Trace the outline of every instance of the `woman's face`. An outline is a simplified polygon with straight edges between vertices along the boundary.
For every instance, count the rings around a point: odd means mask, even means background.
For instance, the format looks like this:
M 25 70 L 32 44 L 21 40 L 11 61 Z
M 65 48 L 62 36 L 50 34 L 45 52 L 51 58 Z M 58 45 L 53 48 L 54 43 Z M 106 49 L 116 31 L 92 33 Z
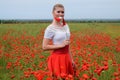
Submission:
M 53 12 L 53 16 L 56 17 L 64 17 L 64 8 L 60 7 L 56 7 L 54 11 Z

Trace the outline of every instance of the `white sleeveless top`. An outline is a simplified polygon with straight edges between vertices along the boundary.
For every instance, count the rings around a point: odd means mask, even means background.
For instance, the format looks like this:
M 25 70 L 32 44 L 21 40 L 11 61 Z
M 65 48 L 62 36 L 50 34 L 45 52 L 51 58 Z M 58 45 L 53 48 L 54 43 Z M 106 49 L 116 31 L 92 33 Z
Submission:
M 50 25 L 45 29 L 44 39 L 45 38 L 52 39 L 53 40 L 53 44 L 60 44 L 65 40 L 69 40 L 70 38 L 70 33 L 69 26 L 66 24 L 65 26 L 61 27 Z

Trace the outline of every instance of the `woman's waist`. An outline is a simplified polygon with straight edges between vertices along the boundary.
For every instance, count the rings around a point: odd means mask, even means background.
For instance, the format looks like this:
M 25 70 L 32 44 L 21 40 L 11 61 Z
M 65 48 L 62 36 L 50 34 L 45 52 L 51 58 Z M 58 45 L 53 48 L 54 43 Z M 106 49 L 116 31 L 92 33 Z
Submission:
M 69 53 L 69 46 L 65 46 L 65 47 L 58 49 L 53 50 L 53 53 L 60 53 L 64 54 L 65 53 Z

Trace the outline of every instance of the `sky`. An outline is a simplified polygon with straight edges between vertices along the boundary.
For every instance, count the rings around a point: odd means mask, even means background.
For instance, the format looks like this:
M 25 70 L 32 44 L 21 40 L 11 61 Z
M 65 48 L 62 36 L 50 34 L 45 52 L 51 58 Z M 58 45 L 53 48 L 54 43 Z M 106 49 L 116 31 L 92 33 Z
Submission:
M 53 6 L 57 3 L 63 4 L 65 8 L 65 19 L 120 19 L 120 0 L 0 0 L 0 19 L 51 19 L 53 18 L 52 14 L 52 10 Z

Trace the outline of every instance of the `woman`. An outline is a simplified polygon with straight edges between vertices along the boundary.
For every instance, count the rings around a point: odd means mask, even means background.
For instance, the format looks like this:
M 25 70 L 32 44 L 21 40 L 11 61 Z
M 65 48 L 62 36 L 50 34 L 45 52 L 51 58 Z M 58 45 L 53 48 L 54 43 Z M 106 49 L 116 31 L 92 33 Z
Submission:
M 51 24 L 46 28 L 43 41 L 43 50 L 53 50 L 53 51 L 49 57 L 48 60 L 48 68 L 53 76 L 58 78 L 62 78 L 67 76 L 68 75 L 73 75 L 73 67 L 74 63 L 71 55 L 69 50 L 70 38 L 70 34 L 69 27 L 66 23 L 64 19 L 64 6 L 61 4 L 57 4 L 55 5 L 54 5 L 52 13 L 53 15 L 53 20 Z M 52 39 L 53 44 L 50 44 L 50 42 Z

